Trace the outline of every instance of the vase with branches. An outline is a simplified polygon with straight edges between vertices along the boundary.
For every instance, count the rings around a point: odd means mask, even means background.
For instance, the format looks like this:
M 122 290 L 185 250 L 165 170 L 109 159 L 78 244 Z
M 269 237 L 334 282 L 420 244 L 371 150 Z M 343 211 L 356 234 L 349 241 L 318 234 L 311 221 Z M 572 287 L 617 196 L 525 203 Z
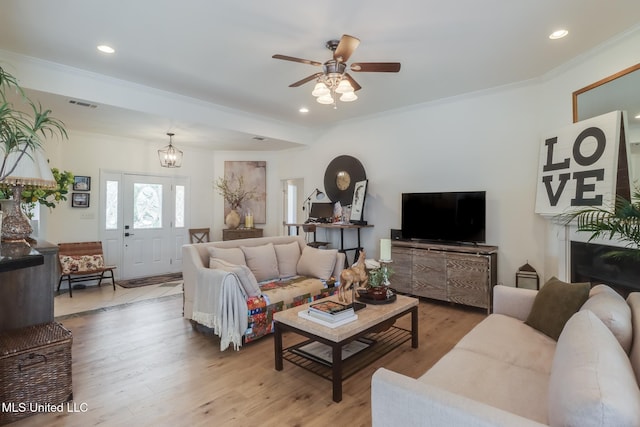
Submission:
M 229 228 L 237 228 L 240 222 L 240 215 L 238 211 L 241 207 L 243 202 L 255 199 L 257 194 L 256 190 L 249 190 L 245 188 L 244 178 L 242 176 L 236 177 L 233 173 L 228 177 L 221 177 L 216 180 L 215 186 L 219 194 L 222 195 L 226 203 L 230 206 L 231 210 L 225 219 L 225 222 Z
M 561 221 L 567 224 L 575 220 L 578 232 L 591 232 L 589 242 L 597 238 L 602 238 L 623 243 L 628 250 L 612 250 L 605 255 L 616 258 L 631 257 L 640 260 L 640 190 L 635 190 L 631 201 L 618 196 L 613 206 L 607 207 L 589 207 L 565 214 L 560 216 Z

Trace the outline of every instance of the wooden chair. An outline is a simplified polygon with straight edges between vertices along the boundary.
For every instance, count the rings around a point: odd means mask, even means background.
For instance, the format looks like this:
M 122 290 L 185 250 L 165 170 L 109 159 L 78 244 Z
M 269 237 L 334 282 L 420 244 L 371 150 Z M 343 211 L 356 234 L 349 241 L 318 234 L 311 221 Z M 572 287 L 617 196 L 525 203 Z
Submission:
M 304 232 L 312 234 L 313 238 L 313 241 L 308 242 L 307 245 L 316 248 L 323 247 L 327 247 L 329 244 L 329 242 L 317 241 L 316 238 L 316 234 L 317 228 L 315 224 L 306 224 L 302 226 Z
M 93 280 L 98 280 L 98 286 L 101 286 L 102 279 L 107 278 L 111 279 L 114 291 L 116 290 L 113 270 L 117 267 L 104 265 L 104 256 L 102 248 L 102 242 L 59 243 L 58 259 L 60 270 L 60 275 L 57 292 L 59 292 L 63 280 L 67 280 L 68 284 L 70 297 L 72 297 L 72 284 L 78 282 Z M 109 276 L 104 275 L 109 272 Z
M 189 228 L 190 241 L 192 244 L 197 243 L 205 243 L 210 241 L 209 238 L 210 228 Z

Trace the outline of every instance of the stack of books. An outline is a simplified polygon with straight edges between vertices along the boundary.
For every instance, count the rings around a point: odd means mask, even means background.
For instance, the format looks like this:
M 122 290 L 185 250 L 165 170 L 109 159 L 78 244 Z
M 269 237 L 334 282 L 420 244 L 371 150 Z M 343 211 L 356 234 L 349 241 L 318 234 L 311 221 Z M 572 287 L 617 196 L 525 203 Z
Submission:
M 351 305 L 347 305 L 334 301 L 324 301 L 316 303 L 310 305 L 308 311 L 309 316 L 330 323 L 343 322 L 347 320 L 352 320 L 357 318 L 354 310 Z

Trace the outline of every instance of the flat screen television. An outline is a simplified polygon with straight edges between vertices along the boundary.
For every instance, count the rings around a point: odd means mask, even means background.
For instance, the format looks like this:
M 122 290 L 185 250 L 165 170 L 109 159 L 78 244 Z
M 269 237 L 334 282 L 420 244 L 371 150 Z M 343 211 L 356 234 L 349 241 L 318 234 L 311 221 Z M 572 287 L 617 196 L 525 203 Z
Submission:
M 484 243 L 486 238 L 485 220 L 486 216 L 486 191 L 477 191 L 473 192 L 445 192 L 423 193 L 402 193 L 402 239 L 464 243 Z

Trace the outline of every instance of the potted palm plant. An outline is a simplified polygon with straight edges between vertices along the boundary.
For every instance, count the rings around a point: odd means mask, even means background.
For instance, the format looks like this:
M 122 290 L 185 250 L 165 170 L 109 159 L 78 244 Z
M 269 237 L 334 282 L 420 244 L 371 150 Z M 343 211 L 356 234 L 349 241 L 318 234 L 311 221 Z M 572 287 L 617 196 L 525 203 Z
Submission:
M 576 219 L 577 230 L 581 232 L 591 232 L 590 241 L 599 237 L 624 243 L 626 248 L 631 250 L 612 250 L 605 256 L 614 257 L 632 257 L 640 259 L 640 223 L 640 191 L 636 190 L 630 200 L 621 197 L 617 198 L 613 207 L 591 207 L 582 209 L 563 215 L 562 219 L 566 224 Z
M 27 97 L 15 77 L 0 66 L 0 183 L 5 182 L 25 157 L 31 157 L 33 153 L 42 148 L 42 138 L 58 135 L 62 138 L 68 138 L 63 122 L 51 117 L 51 110 L 45 109 Z M 17 209 L 19 212 L 19 204 L 21 194 L 13 194 L 14 203 L 18 203 Z M 7 216 L 3 221 L 2 230 L 6 229 Z M 18 104 L 14 105 L 14 98 Z
M 51 110 L 46 109 L 28 98 L 18 83 L 16 78 L 0 66 L 0 147 L 2 158 L 0 158 L 0 182 L 12 173 L 21 159 L 31 151 L 41 148 L 41 138 L 56 135 L 66 139 L 67 135 L 63 122 L 51 117 Z M 11 92 L 17 94 L 19 99 L 30 112 L 26 112 L 14 105 L 9 96 Z M 18 162 L 11 164 L 6 160 L 11 152 L 19 152 Z

